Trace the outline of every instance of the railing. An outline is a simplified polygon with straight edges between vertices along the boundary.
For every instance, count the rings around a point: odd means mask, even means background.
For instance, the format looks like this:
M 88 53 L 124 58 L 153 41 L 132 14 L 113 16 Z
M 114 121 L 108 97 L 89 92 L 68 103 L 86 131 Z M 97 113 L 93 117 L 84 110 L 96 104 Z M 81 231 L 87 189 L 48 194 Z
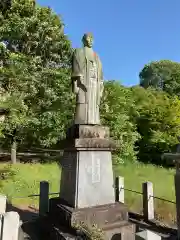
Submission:
M 142 196 L 142 200 L 143 205 L 142 207 L 143 217 L 148 220 L 152 220 L 155 219 L 155 207 L 154 200 L 156 199 L 164 201 L 176 205 L 176 202 L 159 197 L 154 195 L 153 188 L 153 183 L 149 182 L 146 182 L 142 183 L 142 192 L 132 189 L 125 188 L 124 183 L 124 178 L 119 176 L 115 178 L 115 201 L 118 202 L 125 203 L 125 191 L 135 193 Z M 40 189 L 39 193 L 25 196 L 15 196 L 12 198 L 26 198 L 39 197 L 39 215 L 43 215 L 47 213 L 49 209 L 49 196 L 59 195 L 59 192 L 50 192 L 49 189 L 49 183 L 46 181 L 41 181 L 39 190 Z
M 32 194 L 24 196 L 13 196 L 12 199 L 20 199 L 35 198 L 39 197 L 39 205 L 38 209 L 39 215 L 46 215 L 49 209 L 49 196 L 59 195 L 61 193 L 59 192 L 49 192 L 49 182 L 45 181 L 42 181 L 40 182 L 39 193 L 35 194 Z M 6 199 L 6 196 L 0 195 L 0 200 L 1 200 L 2 197 L 5 197 Z M 1 201 L 0 201 L 0 205 L 1 205 Z M 1 207 L 0 208 L 1 210 Z
M 125 203 L 125 191 L 129 191 L 130 192 L 135 193 L 142 196 L 142 210 L 143 218 L 146 220 L 155 220 L 155 207 L 154 200 L 160 200 L 169 203 L 173 204 L 176 208 L 176 202 L 171 200 L 168 200 L 164 198 L 159 197 L 154 195 L 153 187 L 153 183 L 151 182 L 146 182 L 142 183 L 142 192 L 136 190 L 130 189 L 124 187 L 124 178 L 119 176 L 115 178 L 115 199 L 120 202 Z
M 115 180 L 115 201 L 118 202 L 125 203 L 125 191 L 132 192 L 142 196 L 143 204 L 142 203 L 143 213 L 143 218 L 146 220 L 150 221 L 155 219 L 154 199 L 157 199 L 171 203 L 175 205 L 176 205 L 176 202 L 169 200 L 156 196 L 154 196 L 153 189 L 153 184 L 150 182 L 146 182 L 142 184 L 142 192 L 132 189 L 125 188 L 124 183 L 124 178 L 122 177 L 116 177 Z M 46 181 L 41 181 L 40 184 L 40 189 L 39 193 L 25 196 L 15 196 L 11 199 L 16 198 L 26 198 L 39 197 L 39 215 L 42 216 L 48 215 L 47 214 L 49 210 L 49 196 L 59 195 L 59 192 L 49 192 L 49 183 Z M 1 228 L 3 224 L 4 227 L 4 223 L 1 224 L 1 221 L 4 221 L 5 217 L 4 216 L 6 205 L 6 196 L 0 196 L 0 213 L 1 219 L 0 224 Z M 0 237 L 1 233 L 5 232 L 2 227 L 0 231 Z M 6 223 L 10 220 L 5 220 L 6 224 L 6 225 L 11 223 Z M 1 237 L 0 239 L 1 240 L 6 239 Z M 16 216 L 15 217 L 16 219 L 20 219 Z

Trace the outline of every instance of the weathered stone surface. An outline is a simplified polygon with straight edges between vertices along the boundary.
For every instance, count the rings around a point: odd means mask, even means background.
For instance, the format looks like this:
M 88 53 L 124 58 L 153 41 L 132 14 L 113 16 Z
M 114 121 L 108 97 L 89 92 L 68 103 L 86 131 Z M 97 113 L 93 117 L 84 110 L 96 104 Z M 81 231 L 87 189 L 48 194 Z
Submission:
M 0 238 L 2 234 L 2 222 L 3 216 L 4 215 L 0 214 Z
M 79 151 L 77 152 L 65 152 L 60 164 L 62 168 L 61 176 L 60 191 L 60 198 L 61 198 L 67 201 L 70 206 L 80 208 L 89 207 L 106 204 L 114 203 L 115 199 L 114 183 L 112 167 L 111 155 L 111 151 Z
M 60 190 L 60 197 L 67 201 L 69 205 L 74 206 L 76 206 L 76 202 L 77 186 L 78 182 L 77 181 L 78 171 L 77 167 L 78 161 L 78 152 L 64 152 L 63 156 L 60 162 L 61 170 Z
M 75 150 L 73 151 L 80 150 L 86 150 L 88 151 L 93 149 L 96 150 L 104 150 L 115 151 L 118 147 L 119 149 L 119 142 L 111 139 L 107 139 L 89 138 L 83 138 L 85 139 L 78 138 L 80 139 L 66 140 L 61 142 L 61 147 L 66 151 L 70 150 L 68 151 Z
M 114 140 L 106 139 L 101 139 L 91 138 L 87 138 L 85 139 L 76 139 L 75 142 L 75 147 L 80 148 L 101 148 L 116 149 L 117 146 L 115 141 Z
M 109 128 L 105 126 L 95 125 L 74 125 L 68 129 L 67 134 L 67 139 L 85 138 L 101 138 L 101 139 L 105 138 L 109 138 L 110 136 Z
M 101 228 L 104 228 L 109 226 L 112 224 L 118 223 L 122 221 L 127 221 L 128 219 L 128 211 L 127 207 L 123 204 L 119 203 L 114 203 L 110 204 L 100 205 L 94 207 L 82 208 L 74 208 L 67 205 L 62 199 L 57 198 L 53 198 L 51 199 L 50 200 L 50 213 L 51 217 L 52 217 L 56 216 L 56 220 L 59 224 L 63 224 L 71 226 L 75 223 L 73 222 L 79 223 L 83 222 L 89 226 L 93 226 L 91 225 L 96 224 Z
M 5 195 L 0 195 L 0 214 L 4 214 L 6 210 L 6 206 L 7 198 Z
M 136 228 L 135 224 L 130 223 L 126 221 L 119 222 L 121 223 L 111 225 L 103 229 L 103 230 L 105 233 L 105 239 L 110 240 L 135 240 L 135 234 Z
M 16 212 L 6 212 L 4 216 L 3 231 L 3 240 L 10 240 L 8 239 L 18 240 L 19 228 L 19 224 L 20 218 L 18 213 Z
M 128 211 L 127 207 L 123 204 L 119 203 L 107 204 L 89 208 L 75 208 L 69 207 L 58 198 L 54 198 L 50 200 L 50 218 L 56 221 L 55 225 L 56 224 L 60 226 L 64 225 L 65 226 L 71 228 L 75 222 L 80 224 L 83 222 L 90 228 L 95 224 L 103 230 L 105 240 L 115 239 L 130 240 L 135 240 L 135 225 L 128 222 Z M 117 237 L 121 235 L 121 238 L 117 238 Z
M 71 75 L 73 90 L 76 96 L 76 100 L 75 121 L 73 121 L 77 124 L 100 124 L 100 116 L 99 111 L 100 101 L 102 96 L 103 90 L 103 78 L 102 65 L 100 60 L 97 54 L 95 54 L 92 48 L 92 44 L 89 43 L 91 37 L 85 34 L 83 40 L 84 47 L 76 49 L 75 50 L 72 57 L 72 68 Z

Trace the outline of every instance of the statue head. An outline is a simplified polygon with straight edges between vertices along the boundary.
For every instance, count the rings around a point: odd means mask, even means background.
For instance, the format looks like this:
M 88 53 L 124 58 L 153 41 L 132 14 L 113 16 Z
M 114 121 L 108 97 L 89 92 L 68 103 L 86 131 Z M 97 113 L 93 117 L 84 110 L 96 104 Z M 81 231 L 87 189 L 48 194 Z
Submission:
M 87 47 L 92 48 L 93 44 L 93 37 L 92 33 L 85 33 L 82 39 L 83 45 Z

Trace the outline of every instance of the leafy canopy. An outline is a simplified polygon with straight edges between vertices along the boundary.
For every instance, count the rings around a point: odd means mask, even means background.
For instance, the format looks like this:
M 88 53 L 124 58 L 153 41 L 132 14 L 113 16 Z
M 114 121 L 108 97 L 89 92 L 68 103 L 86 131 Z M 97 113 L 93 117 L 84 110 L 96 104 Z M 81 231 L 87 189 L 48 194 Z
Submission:
M 180 63 L 175 62 L 168 60 L 160 60 L 162 61 L 158 61 L 152 62 L 144 66 L 142 70 L 139 75 L 140 79 L 140 85 L 145 88 L 149 87 L 150 86 L 155 88 L 161 90 L 165 91 L 171 95 L 173 94 L 176 95 L 180 96 Z
M 45 146 L 50 146 L 56 143 L 64 134 L 65 126 L 72 117 L 73 98 L 69 90 L 70 80 L 70 64 L 72 51 L 70 42 L 67 38 L 63 31 L 64 25 L 60 17 L 53 12 L 50 8 L 37 6 L 34 1 L 28 0 L 13 0 L 11 7 L 4 12 L 0 12 L 0 40 L 6 48 L 1 53 L 1 67 L 0 71 L 1 85 L 4 97 L 0 99 L 0 105 L 10 108 L 10 115 L 1 127 L 5 136 L 14 136 L 17 138 L 26 140 L 29 144 L 39 144 Z
M 149 89 L 145 89 L 138 87 L 132 88 L 132 90 L 135 102 L 137 115 L 134 120 L 136 121 L 138 131 L 142 138 L 136 143 L 139 148 L 139 158 L 143 161 L 147 161 L 157 163 L 162 163 L 161 154 L 168 151 L 168 152 L 172 151 L 173 147 L 177 142 L 177 138 L 180 134 L 180 101 L 177 96 L 171 97 L 163 91 L 160 92 L 150 88 Z
M 137 133 L 135 124 L 131 120 L 131 113 L 135 107 L 133 97 L 132 99 L 131 93 L 129 89 L 124 87 L 117 81 L 105 81 L 105 87 L 103 99 L 101 107 L 102 124 L 109 126 L 111 131 L 111 136 L 115 139 L 120 141 L 120 147 L 118 156 L 117 160 L 121 162 L 132 161 L 136 159 L 136 152 L 134 148 L 134 144 L 139 138 L 139 134 Z

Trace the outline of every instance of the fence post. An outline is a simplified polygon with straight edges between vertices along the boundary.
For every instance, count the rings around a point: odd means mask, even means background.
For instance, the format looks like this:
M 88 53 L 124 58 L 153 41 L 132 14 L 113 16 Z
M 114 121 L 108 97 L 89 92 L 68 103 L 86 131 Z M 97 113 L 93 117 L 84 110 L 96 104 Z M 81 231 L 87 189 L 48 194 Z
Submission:
M 40 184 L 40 190 L 39 205 L 39 214 L 40 216 L 44 216 L 49 210 L 49 183 L 46 181 L 41 181 Z
M 148 220 L 153 220 L 154 218 L 154 206 L 153 189 L 153 184 L 150 182 L 145 182 L 142 187 L 143 189 L 143 214 L 145 219 Z
M 4 195 L 0 195 L 0 214 L 4 214 L 6 211 L 6 205 L 7 197 Z
M 120 176 L 118 177 L 116 177 L 115 180 L 115 201 L 118 202 L 124 203 L 124 178 Z

